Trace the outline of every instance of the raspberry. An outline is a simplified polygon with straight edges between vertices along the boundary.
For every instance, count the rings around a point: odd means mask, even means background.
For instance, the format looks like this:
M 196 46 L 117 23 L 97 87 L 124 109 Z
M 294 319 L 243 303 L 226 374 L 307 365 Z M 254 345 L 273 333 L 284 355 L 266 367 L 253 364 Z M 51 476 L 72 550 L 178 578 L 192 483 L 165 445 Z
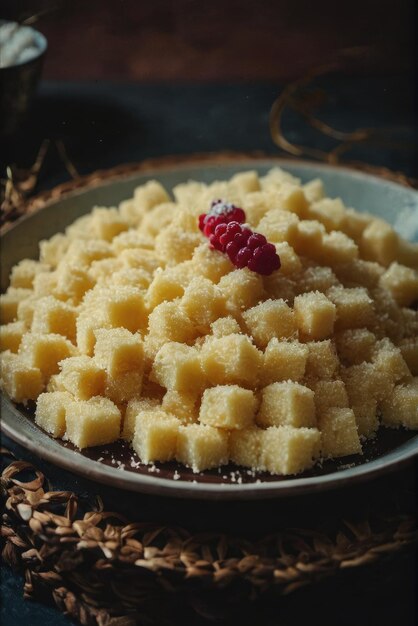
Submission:
M 234 265 L 238 268 L 248 267 L 251 270 L 263 275 L 269 275 L 274 271 L 280 268 L 280 259 L 273 244 L 267 242 L 267 239 L 261 233 L 255 233 L 251 230 L 235 221 L 227 223 L 222 223 L 215 226 L 214 231 L 209 237 L 210 246 L 214 249 L 226 253 Z
M 210 211 L 206 214 L 201 214 L 199 217 L 199 227 L 206 237 L 210 237 L 214 232 L 217 226 L 221 224 L 226 224 L 233 221 L 235 222 L 242 223 L 245 221 L 245 213 L 241 208 L 237 207 L 232 204 L 219 199 L 212 202 Z

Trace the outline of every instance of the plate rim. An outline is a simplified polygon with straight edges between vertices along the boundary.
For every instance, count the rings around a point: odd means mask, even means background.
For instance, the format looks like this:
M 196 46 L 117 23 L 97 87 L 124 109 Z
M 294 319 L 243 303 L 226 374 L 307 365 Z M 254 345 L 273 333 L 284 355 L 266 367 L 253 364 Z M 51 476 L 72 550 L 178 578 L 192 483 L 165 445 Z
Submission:
M 418 455 L 418 435 L 381 457 L 354 467 L 319 476 L 283 479 L 279 481 L 240 484 L 189 482 L 121 470 L 97 462 L 60 445 L 46 433 L 40 431 L 40 436 L 47 439 L 52 449 L 32 441 L 27 433 L 17 431 L 2 419 L 0 431 L 25 448 L 55 465 L 95 482 L 129 491 L 184 499 L 243 500 L 264 499 L 319 492 L 370 480 L 408 464 Z M 132 164 L 130 171 L 112 174 L 117 168 L 96 172 L 83 178 L 86 183 L 57 197 L 51 197 L 42 205 L 16 221 L 1 234 L 8 235 L 23 222 L 48 206 L 58 203 L 65 198 L 75 197 L 98 187 L 106 186 L 121 180 L 128 180 L 148 173 L 157 176 L 185 168 L 193 169 L 230 164 L 258 167 L 264 162 L 283 167 L 294 166 L 308 170 L 312 167 L 328 172 L 337 170 L 349 176 L 390 186 L 418 195 L 417 190 L 398 182 L 342 165 L 256 154 L 230 153 L 202 155 L 196 160 L 194 155 L 179 155 L 172 164 L 167 157 Z M 15 412 L 22 416 L 19 409 L 2 393 L 2 409 L 10 418 Z M 97 175 L 107 173 L 110 177 L 97 180 Z M 401 459 L 395 454 L 405 448 Z M 47 193 L 58 190 L 64 186 L 59 185 Z

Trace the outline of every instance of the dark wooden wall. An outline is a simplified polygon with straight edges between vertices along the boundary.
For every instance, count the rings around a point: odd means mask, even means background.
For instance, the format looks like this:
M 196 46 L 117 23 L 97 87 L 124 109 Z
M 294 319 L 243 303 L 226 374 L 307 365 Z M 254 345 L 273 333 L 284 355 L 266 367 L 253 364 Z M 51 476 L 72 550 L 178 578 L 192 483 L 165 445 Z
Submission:
M 411 0 L 118 0 L 2 0 L 0 16 L 24 16 L 49 7 L 57 7 L 54 11 L 41 17 L 36 26 L 48 36 L 49 49 L 44 77 L 56 79 L 105 79 L 151 81 L 171 80 L 200 81 L 224 80 L 229 81 L 288 79 L 299 75 L 310 67 L 332 60 L 342 48 L 361 47 L 360 61 L 352 70 L 356 72 L 403 72 L 411 69 L 413 58 L 413 14 L 414 4 Z

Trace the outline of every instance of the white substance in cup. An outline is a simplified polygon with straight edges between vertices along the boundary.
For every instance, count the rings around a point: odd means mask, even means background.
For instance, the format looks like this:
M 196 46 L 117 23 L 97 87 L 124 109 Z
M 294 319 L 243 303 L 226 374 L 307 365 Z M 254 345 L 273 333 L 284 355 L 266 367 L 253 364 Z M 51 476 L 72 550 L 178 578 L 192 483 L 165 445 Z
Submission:
M 8 67 L 26 62 L 39 55 L 40 49 L 37 42 L 36 31 L 29 27 L 21 26 L 15 22 L 5 22 L 0 25 L 0 68 Z

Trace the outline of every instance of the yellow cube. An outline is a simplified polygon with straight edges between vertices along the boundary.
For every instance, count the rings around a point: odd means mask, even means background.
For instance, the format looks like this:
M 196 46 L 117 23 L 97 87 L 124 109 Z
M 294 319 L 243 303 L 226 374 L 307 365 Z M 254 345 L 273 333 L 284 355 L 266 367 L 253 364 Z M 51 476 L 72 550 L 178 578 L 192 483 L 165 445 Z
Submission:
M 60 363 L 61 371 L 55 378 L 55 388 L 59 390 L 65 390 L 72 394 L 75 398 L 82 400 L 87 400 L 95 396 L 100 396 L 104 395 L 106 378 L 104 369 L 98 366 L 96 362 L 87 356 L 80 356 L 65 359 Z
M 227 316 L 225 317 L 221 317 L 213 322 L 211 325 L 211 329 L 213 336 L 218 338 L 232 334 L 238 334 L 242 331 L 237 321 L 231 316 Z
M 153 237 L 142 234 L 136 230 L 130 229 L 125 231 L 114 237 L 111 243 L 111 249 L 116 256 L 125 249 L 138 249 L 153 250 L 154 246 Z
M 39 368 L 32 366 L 19 355 L 6 351 L 1 354 L 1 385 L 3 390 L 7 393 L 10 398 L 16 402 L 25 404 L 30 400 L 35 400 L 43 390 L 44 386 L 42 373 Z
M 312 267 L 308 267 L 296 281 L 301 292 L 313 292 L 318 291 L 324 293 L 331 287 L 339 284 L 338 280 L 331 268 L 319 266 Z
M 349 262 L 338 264 L 334 269 L 339 281 L 343 284 L 344 287 L 364 287 L 368 289 L 374 289 L 379 283 L 380 279 L 384 272 L 384 268 L 376 262 L 366 261 L 359 259 L 355 259 Z
M 33 281 L 33 294 L 38 298 L 49 295 L 53 294 L 55 295 L 57 291 L 58 275 L 58 270 L 54 271 L 42 271 L 36 274 Z M 57 297 L 61 299 L 68 299 L 69 295 L 60 293 Z
M 245 212 L 246 216 L 246 222 L 252 227 L 256 227 L 267 212 L 273 208 L 277 208 L 276 199 L 276 194 L 268 191 L 254 191 L 243 196 L 241 205 Z
M 21 321 L 11 322 L 7 324 L 0 326 L 0 351 L 3 352 L 7 350 L 13 353 L 17 352 L 21 343 L 23 335 L 25 334 L 26 330 L 25 324 Z
M 287 181 L 282 183 L 276 191 L 277 202 L 276 203 L 276 207 L 294 213 L 302 218 L 307 216 L 308 206 L 308 202 L 302 188 L 300 186 L 289 181 Z
M 86 269 L 95 261 L 106 259 L 113 257 L 112 249 L 108 242 L 97 239 L 87 239 L 89 240 L 79 238 L 72 240 L 66 252 L 63 260 L 59 265 L 60 268 L 67 264 L 72 266 Z
M 404 265 L 417 270 L 418 268 L 418 244 L 403 240 L 402 238 L 399 238 L 398 247 L 398 261 Z
M 296 297 L 294 301 L 294 308 L 296 324 L 299 330 L 301 337 L 307 340 L 322 340 L 332 335 L 336 318 L 336 306 L 322 293 L 317 291 L 302 294 Z
M 158 254 L 165 260 L 168 265 L 173 265 L 192 258 L 195 248 L 201 244 L 203 236 L 199 233 L 191 233 L 184 230 L 173 225 L 169 225 L 156 237 L 155 244 L 155 248 Z
M 206 277 L 214 283 L 218 283 L 221 278 L 230 272 L 234 270 L 234 266 L 227 256 L 216 250 L 211 250 L 206 242 L 196 247 L 193 253 L 192 259 L 194 274 L 197 275 Z
M 146 299 L 148 307 L 152 310 L 160 303 L 166 301 L 171 301 L 183 295 L 186 287 L 192 279 L 191 272 L 187 266 L 190 261 L 186 261 L 176 266 L 163 269 L 157 269 L 154 274 L 154 277 L 148 289 Z
M 97 310 L 94 315 L 89 307 L 84 310 L 80 311 L 76 321 L 76 339 L 77 347 L 80 353 L 92 356 L 94 352 L 94 348 L 96 340 L 95 331 L 99 328 L 109 328 L 110 324 L 106 320 L 104 312 L 102 309 Z
M 294 299 L 298 290 L 298 286 L 296 281 L 298 281 L 300 277 L 295 276 L 291 278 L 281 275 L 280 269 L 277 271 L 272 273 L 270 276 L 264 277 L 263 281 L 265 286 L 266 296 L 272 299 L 282 299 L 291 306 L 293 305 Z
M 76 320 L 77 312 L 75 307 L 69 304 L 56 299 L 52 296 L 45 296 L 37 301 L 33 316 L 31 328 L 32 332 L 41 334 L 50 333 L 59 334 L 68 338 L 71 342 L 75 342 L 76 336 Z
M 228 462 L 228 435 L 227 431 L 218 429 L 202 424 L 192 424 L 185 426 L 180 426 L 178 434 L 176 457 L 178 461 L 189 467 L 196 473 L 214 467 L 218 467 Z
M 300 260 L 294 249 L 286 242 L 280 242 L 275 245 L 277 254 L 279 255 L 281 263 L 280 270 L 280 274 L 284 276 L 292 276 L 299 273 L 302 269 L 302 265 Z
M 263 430 L 257 427 L 253 427 L 242 430 L 234 430 L 229 433 L 229 456 L 231 461 L 237 465 L 250 468 L 255 472 L 260 466 L 261 444 L 262 440 Z
M 391 379 L 394 383 L 405 382 L 411 378 L 411 373 L 402 355 L 401 350 L 397 347 L 388 339 L 384 337 L 384 339 L 377 341 L 374 348 L 372 359 L 377 369 Z
M 348 396 L 343 380 L 319 380 L 312 383 L 311 388 L 314 392 L 314 398 L 317 420 L 328 408 L 344 408 L 349 406 Z
M 398 385 L 394 388 L 393 395 L 381 405 L 382 417 L 382 421 L 384 425 L 394 428 L 401 426 L 401 425 L 408 429 L 414 430 L 418 430 L 418 379 L 416 378 L 405 384 Z
M 265 386 L 273 382 L 277 382 L 289 380 L 298 381 L 302 379 L 304 375 L 309 351 L 307 345 L 296 341 L 283 341 L 273 338 L 269 343 L 264 353 L 263 363 L 260 374 L 260 382 Z
M 316 202 L 320 200 L 325 197 L 325 192 L 323 183 L 320 179 L 316 178 L 303 185 L 302 188 L 308 203 L 312 203 Z
M 322 223 L 328 232 L 341 230 L 345 219 L 345 206 L 340 198 L 323 198 L 312 203 L 308 210 L 309 219 L 317 220 Z
M 134 202 L 137 209 L 144 212 L 148 211 L 157 205 L 166 202 L 170 200 L 168 193 L 158 181 L 154 180 L 150 180 L 146 183 L 136 188 L 134 192 Z
M 361 255 L 365 260 L 376 261 L 382 265 L 388 266 L 396 259 L 398 251 L 399 241 L 398 235 L 390 225 L 383 220 L 375 219 L 364 229 L 359 243 Z
M 123 286 L 130 286 L 138 288 L 146 292 L 152 280 L 152 275 L 146 270 L 139 268 L 123 268 L 116 271 L 106 280 L 101 281 L 102 283 L 106 283 L 110 285 Z
M 347 289 L 347 288 L 335 286 L 330 288 L 327 292 L 327 297 L 335 304 L 337 316 L 335 325 L 337 330 L 349 328 L 362 328 L 373 324 L 375 318 L 373 302 L 366 289 L 362 287 Z
M 142 236 L 146 236 L 154 238 L 166 227 L 173 221 L 177 208 L 175 204 L 170 202 L 166 202 L 157 205 L 148 211 L 144 216 L 139 227 L 139 231 Z
M 199 413 L 198 404 L 200 398 L 194 393 L 179 391 L 170 388 L 165 394 L 162 401 L 162 408 L 168 413 L 172 414 L 184 424 L 197 422 Z
M 333 378 L 339 366 L 339 362 L 335 348 L 331 340 L 323 340 L 325 341 L 310 342 L 307 344 L 309 350 L 306 365 L 305 375 L 309 378 L 314 379 L 316 378 L 327 379 Z
M 29 289 L 23 288 L 9 287 L 5 293 L 0 295 L 0 324 L 6 324 L 15 321 L 17 317 L 18 304 L 31 296 L 33 292 Z
M 129 286 L 121 286 L 116 289 L 108 291 L 103 302 L 106 317 L 110 325 L 117 328 L 122 327 L 127 329 L 132 332 L 136 332 L 141 329 L 143 330 L 147 326 L 148 316 L 143 293 L 140 289 Z
M 140 397 L 136 398 L 133 398 L 128 401 L 124 417 L 123 419 L 122 438 L 128 441 L 132 441 L 135 430 L 136 418 L 140 412 L 156 408 L 159 402 L 155 399 Z
M 315 259 L 319 259 L 322 258 L 322 249 L 323 239 L 326 233 L 324 226 L 319 222 L 315 220 L 302 220 L 297 225 L 297 229 L 296 238 L 293 244 L 292 244 L 297 254 Z
M 144 362 L 144 352 L 142 339 L 138 334 L 134 334 L 123 328 L 113 328 L 111 329 L 98 329 L 95 331 L 96 339 L 94 354 L 95 360 L 101 368 L 105 369 L 112 376 L 117 376 L 126 372 L 139 371 L 143 372 Z
M 318 430 L 314 428 L 295 428 L 291 426 L 273 426 L 263 431 L 261 444 L 260 465 L 266 470 L 272 474 L 289 475 L 297 474 L 312 467 L 316 459 L 319 455 L 320 445 L 320 434 Z
M 105 284 L 109 282 L 112 278 L 114 274 L 120 270 L 121 266 L 119 259 L 112 257 L 98 260 L 92 262 L 89 273 L 91 277 L 96 283 L 100 283 Z
M 36 405 L 35 420 L 36 424 L 56 438 L 62 438 L 66 431 L 66 411 L 69 403 L 73 402 L 73 397 L 68 392 L 48 392 L 39 394 Z
M 341 263 L 346 263 L 357 259 L 359 255 L 359 251 L 358 247 L 354 241 L 346 235 L 340 231 L 331 231 L 333 232 L 324 234 L 322 241 L 322 249 L 319 258 L 322 262 L 332 266 L 332 267 Z
M 43 240 L 39 242 L 40 254 L 40 261 L 54 268 L 56 267 L 63 257 L 69 245 L 70 241 L 63 233 L 57 233 L 48 240 Z
M 10 279 L 10 286 L 17 288 L 21 288 L 32 289 L 35 275 L 42 271 L 48 271 L 49 269 L 48 265 L 35 260 L 25 259 L 12 268 Z
M 150 376 L 151 380 L 159 384 L 167 389 L 171 389 L 179 391 L 196 392 L 204 386 L 205 378 L 200 363 L 199 354 L 195 348 L 176 342 L 169 342 L 161 347 L 156 356 Z
M 380 285 L 384 288 L 390 291 L 395 300 L 399 306 L 410 306 L 414 301 L 418 300 L 418 272 L 406 266 L 393 262 L 380 279 Z
M 77 351 L 71 343 L 61 335 L 55 334 L 46 334 L 26 333 L 23 337 L 19 350 L 19 354 L 27 361 L 30 366 L 41 369 L 42 375 L 47 379 L 52 375 L 59 371 L 59 362 L 75 355 Z
M 261 220 L 257 227 L 257 231 L 264 235 L 272 243 L 288 242 L 293 248 L 298 236 L 298 229 L 299 219 L 296 214 L 285 210 L 275 209 L 268 212 Z
M 204 424 L 211 426 L 232 430 L 240 430 L 245 429 L 253 425 L 257 404 L 257 400 L 253 392 L 236 385 L 223 385 L 204 390 L 199 415 L 199 421 Z
M 91 228 L 94 236 L 101 240 L 110 241 L 115 237 L 128 229 L 129 225 L 127 220 L 123 218 L 118 210 L 114 208 L 95 207 L 92 212 Z
M 345 212 L 345 218 L 341 228 L 346 234 L 357 242 L 361 241 L 362 234 L 366 228 L 374 219 L 373 215 L 357 211 L 351 208 L 347 208 Z
M 289 425 L 295 427 L 312 427 L 316 426 L 314 397 L 314 392 L 310 389 L 298 383 L 290 381 L 273 383 L 269 385 L 262 390 L 262 396 L 260 408 L 256 417 L 256 422 L 261 426 L 276 426 Z
M 122 270 L 126 268 L 135 268 L 144 270 L 152 274 L 157 269 L 165 266 L 164 260 L 153 250 L 134 248 L 130 248 L 121 251 L 117 257 L 122 267 Z
M 299 185 L 300 181 L 299 179 L 293 176 L 288 172 L 284 170 L 279 167 L 274 167 L 270 169 L 266 175 L 260 178 L 261 187 L 268 190 L 271 189 L 276 190 L 281 188 L 284 184 L 289 183 L 295 185 Z
M 71 300 L 74 304 L 78 304 L 82 299 L 85 293 L 94 286 L 94 280 L 90 274 L 88 269 L 78 266 L 66 265 L 62 264 L 57 271 L 57 283 L 56 287 L 53 291 L 54 295 L 59 299 L 67 300 Z M 43 274 L 38 274 L 37 278 L 41 276 Z M 47 292 L 41 295 L 49 295 Z
M 377 396 L 381 394 L 380 384 L 384 385 L 390 393 L 391 388 L 386 379 L 381 377 L 381 383 L 379 383 L 376 370 L 372 364 L 368 363 L 363 363 L 358 365 L 354 365 L 348 368 L 341 368 L 341 376 L 345 384 L 349 400 L 350 405 L 354 412 L 358 428 L 359 436 L 372 437 L 377 430 L 379 425 L 377 414 Z
M 333 458 L 356 454 L 361 454 L 362 449 L 357 429 L 356 418 L 351 408 L 328 408 L 322 412 L 318 417 L 318 427 L 321 433 L 321 453 L 324 458 Z
M 152 409 L 144 409 L 137 415 L 136 419 L 134 435 L 132 445 L 135 451 L 138 455 L 143 463 L 149 463 L 155 461 L 167 461 L 171 460 L 175 457 L 180 423 L 175 417 L 158 408 Z
M 226 302 L 222 291 L 209 280 L 203 277 L 195 277 L 186 288 L 183 296 L 181 300 L 181 306 L 194 325 L 202 332 L 208 332 L 210 324 L 226 313 Z
M 253 192 L 260 190 L 260 183 L 257 171 L 245 171 L 237 174 L 233 176 L 230 180 L 230 184 L 237 188 L 241 192 L 245 194 Z
M 297 331 L 294 312 L 282 299 L 273 300 L 269 299 L 249 309 L 242 314 L 249 334 L 253 337 L 257 346 L 261 347 L 265 347 L 272 338 L 286 338 L 297 337 Z
M 35 295 L 31 295 L 31 296 L 19 302 L 17 309 L 17 319 L 23 322 L 26 328 L 29 329 L 31 326 L 35 309 L 37 308 L 38 299 Z
M 155 307 L 149 316 L 148 325 L 149 338 L 153 339 L 160 348 L 165 342 L 173 341 L 183 343 L 189 343 L 193 341 L 198 334 L 192 322 L 183 309 L 179 306 L 180 300 L 175 300 L 172 302 L 164 302 Z
M 344 365 L 352 365 L 371 360 L 376 341 L 375 335 L 367 329 L 363 328 L 343 330 L 336 334 L 336 345 L 339 358 Z
M 117 406 L 107 398 L 99 397 L 94 397 L 87 400 L 69 402 L 66 408 L 66 431 L 65 438 L 72 442 L 75 446 L 81 449 L 88 447 L 103 445 L 111 443 L 117 440 L 120 436 L 121 414 Z
M 262 299 L 264 290 L 262 277 L 256 273 L 246 268 L 242 268 L 229 273 L 221 278 L 218 284 L 227 302 L 227 308 L 230 313 L 235 316 L 240 315 L 243 311 L 256 304 Z
M 262 361 L 262 353 L 258 351 L 247 336 L 235 334 L 232 334 L 227 336 L 219 338 L 210 338 L 203 344 L 200 355 L 203 370 L 211 384 L 215 385 L 230 384 L 235 384 L 252 387 L 256 386 Z
M 417 337 L 413 337 L 402 339 L 398 345 L 401 352 L 402 356 L 406 363 L 412 375 L 417 376 L 418 374 L 418 335 Z

